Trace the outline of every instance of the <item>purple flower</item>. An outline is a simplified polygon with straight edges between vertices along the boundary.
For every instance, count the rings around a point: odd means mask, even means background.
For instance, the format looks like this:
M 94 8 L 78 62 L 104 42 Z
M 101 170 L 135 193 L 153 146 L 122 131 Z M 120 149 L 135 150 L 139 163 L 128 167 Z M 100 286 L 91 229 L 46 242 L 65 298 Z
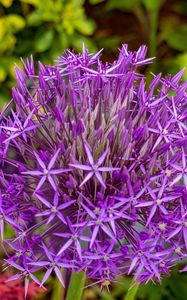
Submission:
M 58 149 L 49 162 L 47 167 L 45 164 L 36 152 L 34 152 L 34 154 L 37 160 L 37 162 L 42 170 L 43 171 L 34 170 L 22 172 L 22 174 L 26 175 L 37 176 L 42 176 L 42 177 L 37 185 L 36 189 L 35 191 L 39 190 L 45 182 L 47 178 L 50 183 L 52 187 L 56 192 L 57 188 L 57 187 L 53 178 L 51 175 L 55 175 L 62 174 L 62 173 L 70 171 L 70 169 L 52 169 L 55 163 L 57 158 L 60 151 L 60 149 Z
M 23 63 L 23 71 L 16 67 L 17 88 L 13 88 L 11 101 L 2 111 L 0 117 L 0 231 L 3 249 L 8 257 L 5 265 L 16 268 L 18 274 L 12 279 L 21 278 L 25 279 L 26 291 L 30 278 L 39 283 L 33 272 L 44 270 L 42 286 L 53 271 L 62 284 L 66 283 L 61 272 L 63 268 L 72 271 L 84 270 L 87 276 L 106 287 L 119 275 L 133 274 L 138 282 L 160 281 L 163 275 L 168 275 L 172 266 L 186 258 L 187 244 L 187 106 L 186 82 L 181 82 L 183 70 L 174 76 L 164 77 L 154 74 L 152 81 L 147 85 L 146 77 L 137 72 L 138 67 L 152 62 L 152 58 L 145 58 L 147 47 L 142 45 L 136 52 L 129 51 L 127 45 L 123 45 L 117 60 L 112 63 L 103 63 L 101 59 L 101 51 L 93 55 L 84 47 L 81 55 L 67 49 L 58 59 L 56 65 L 46 66 L 39 63 L 39 73 L 35 73 L 33 57 Z M 5 223 L 13 229 L 14 236 L 7 240 L 4 235 L 4 227 Z M 10 108 L 15 103 L 15 110 Z
M 85 148 L 89 163 L 89 165 L 73 164 L 69 164 L 70 166 L 78 169 L 87 171 L 89 172 L 87 176 L 85 177 L 83 181 L 80 185 L 80 187 L 82 186 L 90 179 L 95 175 L 97 179 L 104 188 L 106 188 L 106 185 L 100 173 L 101 172 L 111 172 L 116 170 L 120 170 L 120 168 L 107 167 L 103 167 L 101 166 L 103 163 L 109 151 L 109 149 L 105 150 L 105 151 L 99 158 L 95 164 L 94 159 L 90 151 L 88 146 L 85 144 L 84 146 Z

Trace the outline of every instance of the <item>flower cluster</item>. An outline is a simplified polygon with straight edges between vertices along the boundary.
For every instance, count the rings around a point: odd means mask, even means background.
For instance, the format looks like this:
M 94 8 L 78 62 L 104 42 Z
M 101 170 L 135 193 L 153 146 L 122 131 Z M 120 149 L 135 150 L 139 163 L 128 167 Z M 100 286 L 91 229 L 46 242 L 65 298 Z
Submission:
M 106 286 L 120 274 L 133 274 L 139 282 L 153 280 L 160 281 L 163 274 L 168 275 L 171 267 L 186 257 L 187 248 L 187 82 L 181 83 L 182 70 L 172 78 L 153 75 L 152 81 L 148 84 L 145 77 L 137 72 L 138 67 L 152 62 L 152 59 L 145 59 L 147 47 L 141 46 L 136 53 L 129 51 L 127 45 L 123 45 L 117 60 L 111 64 L 100 61 L 101 51 L 92 56 L 84 47 L 81 55 L 68 50 L 57 60 L 56 65 L 50 66 L 38 65 L 39 70 L 36 75 L 32 57 L 23 63 L 24 72 L 16 66 L 17 87 L 12 90 L 13 99 L 0 115 L 0 164 L 2 170 L 0 174 L 0 227 L 2 244 L 8 256 L 6 264 L 18 270 L 13 279 L 23 278 L 27 287 L 30 278 L 39 283 L 35 272 L 43 268 L 44 276 L 41 284 L 42 286 L 53 271 L 64 286 L 64 280 L 61 270 L 77 271 L 84 270 L 87 276 Z M 4 239 L 4 222 L 13 228 L 15 235 L 12 239 Z

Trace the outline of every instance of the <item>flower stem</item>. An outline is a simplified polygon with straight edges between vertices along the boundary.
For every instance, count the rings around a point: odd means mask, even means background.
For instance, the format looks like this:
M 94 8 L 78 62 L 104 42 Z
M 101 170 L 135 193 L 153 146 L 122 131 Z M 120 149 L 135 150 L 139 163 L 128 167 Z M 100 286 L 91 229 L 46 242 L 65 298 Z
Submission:
M 137 283 L 135 284 L 129 288 L 126 295 L 125 296 L 124 300 L 135 300 L 135 298 L 139 285 L 139 283 Z
M 51 298 L 49 299 L 52 300 L 59 300 L 64 298 L 64 289 L 62 285 L 58 279 L 56 277 L 54 281 L 54 286 Z
M 78 273 L 74 272 L 72 273 L 68 289 L 67 293 L 66 300 L 81 300 L 82 295 L 83 291 L 83 289 L 85 282 L 85 273 L 82 271 Z

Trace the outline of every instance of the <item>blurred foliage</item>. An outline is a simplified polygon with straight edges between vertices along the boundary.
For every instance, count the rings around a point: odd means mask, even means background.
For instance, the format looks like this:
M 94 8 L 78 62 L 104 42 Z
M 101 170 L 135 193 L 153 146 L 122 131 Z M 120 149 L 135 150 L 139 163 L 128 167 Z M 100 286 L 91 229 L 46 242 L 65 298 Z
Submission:
M 14 77 L 13 70 L 15 63 L 19 64 L 19 58 L 28 56 L 32 53 L 36 59 L 41 59 L 44 63 L 51 62 L 66 48 L 70 46 L 80 50 L 83 40 L 93 52 L 96 50 L 93 40 L 90 37 L 93 33 L 96 27 L 94 20 L 90 18 L 85 14 L 85 10 L 83 6 L 85 0 L 47 0 L 43 1 L 39 0 L 0 0 L 0 75 L 1 91 L 0 93 L 1 101 L 5 101 L 10 96 L 9 91 L 14 82 L 13 79 Z

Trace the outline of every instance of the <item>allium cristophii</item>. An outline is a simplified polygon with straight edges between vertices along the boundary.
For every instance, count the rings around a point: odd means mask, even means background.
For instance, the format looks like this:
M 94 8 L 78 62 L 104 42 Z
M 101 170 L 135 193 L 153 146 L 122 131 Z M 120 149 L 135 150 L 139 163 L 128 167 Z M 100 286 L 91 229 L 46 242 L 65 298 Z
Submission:
M 145 77 L 138 72 L 137 67 L 153 62 L 145 57 L 147 48 L 143 45 L 135 52 L 129 52 L 127 45 L 123 45 L 117 60 L 110 64 L 100 61 L 101 51 L 94 55 L 90 54 L 84 47 L 81 55 L 67 49 L 54 66 L 45 66 L 39 62 L 39 72 L 35 74 L 33 58 L 23 62 L 24 72 L 16 66 L 17 87 L 12 90 L 12 102 L 2 111 L 0 124 L 1 138 L 0 150 L 1 160 L 0 188 L 1 186 L 0 203 L 1 216 L 0 223 L 2 244 L 7 254 L 6 265 L 14 267 L 18 272 L 12 279 L 23 278 L 27 289 L 30 278 L 39 283 L 35 272 L 41 269 L 44 271 L 42 286 L 53 271 L 64 286 L 64 279 L 61 272 L 62 268 L 76 272 L 84 270 L 88 278 L 105 285 L 115 280 L 116 276 L 124 274 L 134 275 L 137 281 L 160 281 L 163 275 L 168 275 L 170 268 L 186 257 L 187 249 L 187 82 L 180 82 L 184 69 L 174 76 L 163 77 L 155 74 L 149 84 Z M 15 235 L 12 239 L 4 239 L 4 222 L 13 228 Z

